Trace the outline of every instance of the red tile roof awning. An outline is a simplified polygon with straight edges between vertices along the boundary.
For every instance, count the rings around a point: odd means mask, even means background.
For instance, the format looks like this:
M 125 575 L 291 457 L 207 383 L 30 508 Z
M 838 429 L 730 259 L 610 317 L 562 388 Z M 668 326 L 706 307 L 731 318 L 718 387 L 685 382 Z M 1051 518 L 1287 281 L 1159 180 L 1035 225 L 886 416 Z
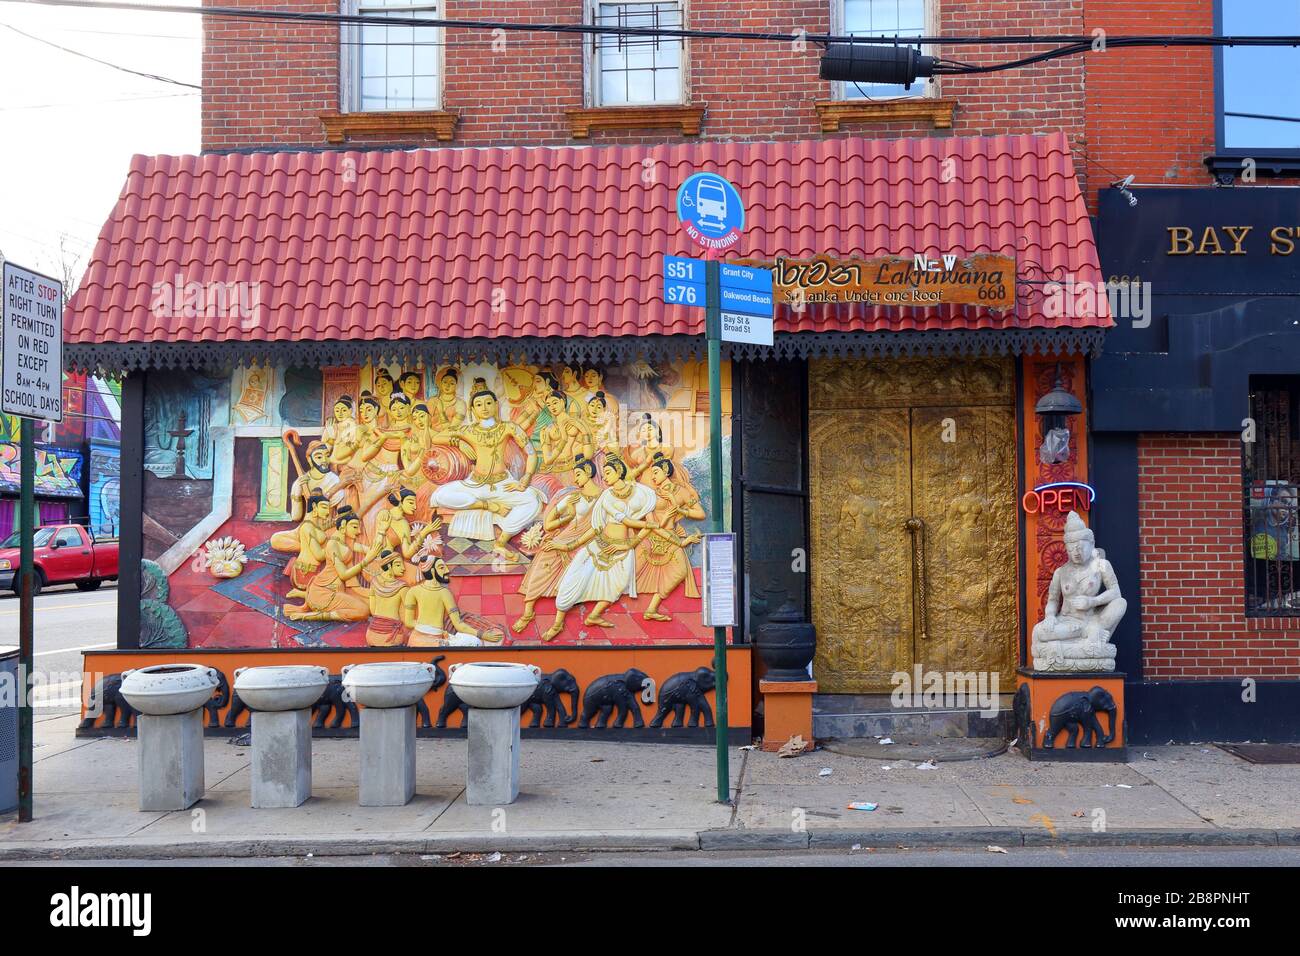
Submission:
M 349 152 L 270 152 L 174 157 L 137 157 L 65 318 L 71 348 L 111 345 L 589 337 L 702 336 L 704 311 L 662 302 L 662 255 L 697 253 L 676 223 L 675 188 L 693 171 L 714 170 L 734 181 L 747 204 L 745 231 L 731 258 L 1001 253 L 1015 255 L 1020 282 L 1017 308 L 1007 312 L 956 306 L 927 309 L 851 305 L 778 308 L 777 333 L 866 333 L 950 330 L 1101 329 L 1111 324 L 1103 296 L 1098 315 L 1049 317 L 1040 282 L 1069 275 L 1077 284 L 1101 280 L 1092 231 L 1066 139 L 1059 135 L 976 138 L 704 143 L 642 147 L 482 148 Z M 187 290 L 204 290 L 199 308 L 184 308 Z

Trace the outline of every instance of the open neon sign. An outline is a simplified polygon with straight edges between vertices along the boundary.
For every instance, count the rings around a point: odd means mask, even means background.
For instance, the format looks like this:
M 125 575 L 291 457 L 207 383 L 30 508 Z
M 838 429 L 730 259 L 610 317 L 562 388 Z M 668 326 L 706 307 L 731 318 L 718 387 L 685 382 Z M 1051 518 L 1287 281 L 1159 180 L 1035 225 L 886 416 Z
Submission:
M 1090 485 L 1080 482 L 1067 481 L 1044 484 L 1026 492 L 1022 499 L 1022 506 L 1025 512 L 1033 514 L 1048 511 L 1089 511 L 1097 493 Z

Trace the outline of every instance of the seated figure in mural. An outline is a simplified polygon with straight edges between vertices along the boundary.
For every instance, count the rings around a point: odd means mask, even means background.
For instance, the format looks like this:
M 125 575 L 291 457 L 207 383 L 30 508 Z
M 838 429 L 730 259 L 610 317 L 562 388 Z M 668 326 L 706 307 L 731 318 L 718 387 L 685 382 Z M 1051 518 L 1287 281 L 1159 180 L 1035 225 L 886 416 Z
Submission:
M 654 527 L 651 515 L 657 498 L 651 488 L 632 480 L 627 464 L 612 455 L 604 462 L 602 476 L 607 486 L 590 510 L 590 530 L 573 541 L 551 541 L 546 549 L 575 553 L 559 581 L 556 597 L 556 619 L 541 638 L 545 641 L 553 640 L 562 631 L 568 610 L 581 602 L 594 602 L 594 607 L 584 620 L 588 626 L 614 627 L 602 614 L 610 605 L 625 594 L 636 598 L 635 536 L 637 532 Z
M 301 605 L 284 605 L 283 614 L 289 620 L 339 621 L 354 622 L 366 619 L 370 612 L 367 590 L 355 583 L 367 564 L 376 557 L 380 549 L 378 543 L 368 550 L 358 543 L 362 524 L 357 514 L 346 506 L 340 512 L 335 522 L 336 531 L 326 540 L 324 564 L 309 582 Z
M 325 559 L 326 539 L 330 529 L 332 508 L 329 499 L 321 495 L 314 495 L 307 501 L 306 514 L 296 532 L 298 538 L 297 557 L 286 565 L 285 570 L 293 585 L 285 597 L 292 598 L 305 598 L 307 587 Z
M 359 445 L 358 426 L 353 414 L 353 400 L 349 395 L 342 395 L 335 401 L 332 412 L 332 419 L 323 426 L 321 439 L 329 450 L 329 463 L 337 469 L 350 462 Z
M 435 441 L 454 443 L 474 461 L 469 477 L 442 485 L 432 494 L 432 506 L 456 512 L 447 530 L 451 536 L 494 542 L 494 551 L 503 561 L 518 562 L 521 558 L 508 544 L 511 537 L 531 525 L 541 513 L 544 502 L 542 495 L 531 483 L 538 464 L 537 455 L 523 430 L 515 423 L 499 421 L 497 396 L 484 387 L 471 395 L 470 408 L 474 420 L 453 430 L 435 434 Z M 507 446 L 512 442 L 526 459 L 524 475 L 513 479 L 506 467 Z
M 310 509 L 308 503 L 315 496 L 326 497 L 331 504 L 340 504 L 346 500 L 346 491 L 342 486 L 340 476 L 334 472 L 329 460 L 329 449 L 322 441 L 314 441 L 308 444 L 306 451 L 306 471 L 296 478 L 290 488 L 290 519 L 296 522 L 304 521 Z M 270 546 L 275 550 L 286 553 L 296 553 L 300 547 L 300 529 L 289 529 L 271 535 Z
M 401 617 L 403 596 L 408 587 L 404 579 L 405 567 L 400 553 L 386 549 L 380 551 L 377 559 L 378 571 L 369 588 L 369 613 L 365 638 L 367 646 L 400 646 L 406 643 L 406 631 Z
M 1114 671 L 1116 649 L 1109 639 L 1128 608 L 1112 566 L 1095 546 L 1094 534 L 1072 510 L 1067 517 L 1063 535 L 1068 561 L 1054 572 L 1049 589 L 1044 619 L 1034 627 L 1032 634 L 1032 656 L 1034 669 L 1048 671 Z
M 572 476 L 576 487 L 560 493 L 549 505 L 543 517 L 544 540 L 542 549 L 533 556 L 517 590 L 525 599 L 524 611 L 511 627 L 517 634 L 535 619 L 535 606 L 540 597 L 555 597 L 560 580 L 569 561 L 569 553 L 565 549 L 546 547 L 552 543 L 566 544 L 574 543 L 588 532 L 591 508 L 602 491 L 596 481 L 597 465 L 583 455 L 574 460 Z
M 550 474 L 568 472 L 577 457 L 591 458 L 594 452 L 592 438 L 582 422 L 572 417 L 566 409 L 566 400 L 563 392 L 556 390 L 547 395 L 546 406 L 553 420 L 540 431 L 539 438 L 541 460 L 539 471 Z
M 680 526 L 681 519 L 704 520 L 706 513 L 695 491 L 690 486 L 674 483 L 675 466 L 671 460 L 661 455 L 654 460 L 648 472 L 649 481 L 656 491 L 656 503 L 652 516 L 656 527 L 639 532 L 636 553 L 636 587 L 639 592 L 650 593 L 651 599 L 642 615 L 645 620 L 672 621 L 671 616 L 659 610 L 662 602 L 680 586 L 685 585 L 685 595 L 696 600 L 700 595 L 686 548 L 704 539 L 700 532 L 688 533 Z
M 402 622 L 409 632 L 408 646 L 478 646 L 484 643 L 479 633 L 464 621 L 449 587 L 451 570 L 441 558 L 429 560 L 422 570 L 422 581 L 406 589 L 402 598 Z

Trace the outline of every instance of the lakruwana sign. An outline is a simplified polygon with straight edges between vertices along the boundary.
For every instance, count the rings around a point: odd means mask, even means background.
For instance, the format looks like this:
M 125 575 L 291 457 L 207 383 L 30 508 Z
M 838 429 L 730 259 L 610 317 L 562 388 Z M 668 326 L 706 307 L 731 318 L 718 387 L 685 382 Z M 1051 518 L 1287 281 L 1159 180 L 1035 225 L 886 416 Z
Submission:
M 806 259 L 777 258 L 772 268 L 776 301 L 787 305 L 861 303 L 871 305 L 903 307 L 930 307 L 942 305 L 976 305 L 1005 310 L 1015 305 L 1015 259 L 1009 255 L 977 254 L 969 256 L 945 255 L 935 258 L 924 256 L 888 256 L 870 259 L 839 259 L 823 256 Z

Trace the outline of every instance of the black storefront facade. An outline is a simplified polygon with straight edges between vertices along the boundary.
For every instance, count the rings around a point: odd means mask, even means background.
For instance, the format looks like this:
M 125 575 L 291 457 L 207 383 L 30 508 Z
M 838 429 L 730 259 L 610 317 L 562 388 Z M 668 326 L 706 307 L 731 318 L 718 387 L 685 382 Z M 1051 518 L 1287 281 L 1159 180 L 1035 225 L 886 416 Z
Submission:
M 1133 743 L 1263 740 L 1300 741 L 1300 382 L 1300 188 L 1227 186 L 1136 188 L 1131 196 L 1111 189 L 1101 193 L 1096 233 L 1103 273 L 1125 293 L 1111 296 L 1116 325 L 1091 369 L 1092 457 L 1099 492 L 1092 525 L 1118 575 L 1130 608 L 1117 633 L 1118 669 L 1129 675 L 1126 690 Z

